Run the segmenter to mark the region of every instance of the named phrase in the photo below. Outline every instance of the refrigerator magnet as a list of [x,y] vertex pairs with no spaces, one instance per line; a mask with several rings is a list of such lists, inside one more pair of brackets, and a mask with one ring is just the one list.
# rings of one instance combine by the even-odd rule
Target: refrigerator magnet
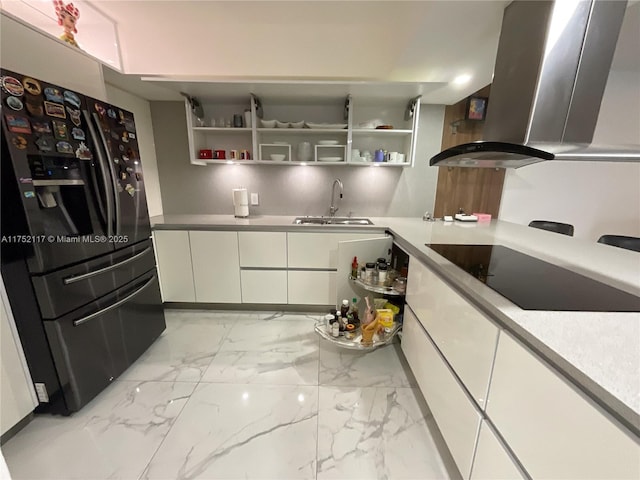
[[46,114],[49,116],[60,118],[66,118],[66,114],[63,105],[56,103],[45,101],[44,106]]
[[23,109],[23,103],[19,98],[12,96],[10,96],[6,98],[6,103],[8,107],[15,111],[19,111]]
[[115,140],[119,140],[120,138],[120,137],[117,132],[113,131],[110,131],[110,133],[111,137]]
[[64,91],[64,101],[78,109],[81,107],[81,102],[79,97],[76,93],[69,91]]
[[23,77],[22,83],[26,92],[32,95],[36,96],[42,94],[42,89],[40,83],[36,80],[32,78],[28,77]]
[[130,139],[136,139],[135,133],[133,133],[129,132],[128,135]]
[[43,105],[40,99],[33,97],[26,97],[26,108],[29,113],[33,116],[40,117],[44,115]]
[[107,115],[108,113],[109,118],[114,119],[118,118],[117,117],[116,113],[114,109],[111,108],[107,110]]
[[59,153],[63,153],[72,154],[74,153],[73,148],[70,143],[63,141],[57,142],[56,149]]
[[106,114],[106,110],[105,110],[104,106],[98,103],[95,103],[94,107],[98,114],[102,117]]
[[125,155],[122,155],[122,160],[126,162],[128,162],[129,161],[129,157]]
[[114,157],[113,159],[113,163],[115,164],[119,164],[120,163],[120,159],[118,157]]
[[20,136],[16,136],[11,139],[13,145],[18,149],[22,150],[26,149],[27,145],[27,141],[24,137]]
[[121,143],[119,146],[120,147],[118,147],[121,152],[124,152],[124,147]]
[[58,103],[62,104],[64,101],[62,92],[59,89],[55,88],[49,87],[44,89],[44,91],[45,99],[51,102]]
[[81,129],[76,127],[72,129],[71,134],[73,138],[73,139],[78,140],[84,141],[86,138],[84,131]]
[[53,151],[55,145],[55,141],[53,137],[46,135],[38,138],[35,143],[39,150],[43,152],[49,152]]
[[72,122],[75,126],[80,126],[81,124],[81,111],[77,109],[73,109],[67,106],[66,109]]
[[93,157],[91,152],[88,148],[84,143],[85,142],[81,142],[78,148],[75,153],[76,157],[83,160],[91,160]]
[[130,196],[133,197],[135,192],[135,188],[130,184],[126,184],[125,189]]
[[4,76],[1,80],[2,91],[3,89],[7,93],[14,96],[22,96],[24,93],[24,88],[21,82],[15,78],[10,76]]
[[63,122],[56,121],[52,121],[54,137],[59,140],[68,140],[69,138],[67,127],[67,124]]
[[29,121],[26,117],[13,115],[5,115],[5,117],[9,131],[16,133],[31,134],[32,132],[31,127]]
[[121,141],[128,144],[129,140],[127,132],[122,132],[122,133]]
[[135,132],[135,124],[133,118],[127,117],[124,120],[124,125],[126,130],[130,132]]
[[51,126],[50,126],[49,122],[32,122],[31,125],[34,132],[42,134],[51,134],[52,132]]
[[32,184],[33,182],[32,178],[30,177],[20,177],[19,180],[20,183],[23,184]]
[[35,198],[35,192],[33,191],[25,191],[24,193],[24,197],[27,198]]

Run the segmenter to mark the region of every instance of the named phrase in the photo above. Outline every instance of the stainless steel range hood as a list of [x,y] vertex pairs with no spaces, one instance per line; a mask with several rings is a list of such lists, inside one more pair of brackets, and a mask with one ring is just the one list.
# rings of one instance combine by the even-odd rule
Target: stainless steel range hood
[[627,4],[627,0],[581,0],[525,1],[515,0],[505,9],[483,137],[487,140],[464,144],[444,150],[430,160],[430,165],[441,166],[488,167],[516,168],[546,160],[640,161],[640,145],[622,146],[591,145],[601,103]]

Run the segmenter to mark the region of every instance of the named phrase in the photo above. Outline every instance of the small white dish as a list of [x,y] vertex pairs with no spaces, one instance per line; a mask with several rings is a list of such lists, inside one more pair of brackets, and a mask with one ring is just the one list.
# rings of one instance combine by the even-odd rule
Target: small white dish
[[270,157],[272,161],[284,161],[284,160],[286,156],[285,154],[270,154]]
[[326,146],[329,145],[338,145],[338,140],[320,140],[317,142],[319,146],[320,145]]
[[261,119],[261,124],[263,128],[275,128],[277,120],[265,120]]
[[343,161],[343,158],[342,157],[338,157],[331,156],[327,157],[320,157],[319,156],[318,161],[325,162],[339,162]]
[[347,127],[347,124],[339,124],[321,123],[317,123],[305,122],[306,126],[313,129],[343,129]]
[[289,122],[282,122],[275,120],[276,126],[276,128],[289,128]]
[[304,128],[305,123],[304,120],[303,121],[295,122],[289,122],[290,127],[293,128]]

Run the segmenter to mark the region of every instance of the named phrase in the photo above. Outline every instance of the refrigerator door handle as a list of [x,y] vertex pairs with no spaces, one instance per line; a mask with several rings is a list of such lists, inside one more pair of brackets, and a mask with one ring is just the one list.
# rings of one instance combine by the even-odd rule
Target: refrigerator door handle
[[90,278],[100,274],[102,274],[118,268],[131,262],[141,257],[151,251],[151,247],[147,247],[142,251],[118,263],[80,275],[72,276],[64,278],[63,283],[67,285]]
[[124,298],[103,309],[86,316],[74,321],[73,324],[75,326],[79,326],[85,323],[110,311],[117,308],[130,300],[135,297],[148,287],[156,278],[155,273],[147,282],[135,291]]
[[[110,163],[109,161],[105,162],[102,148],[99,147],[98,137],[88,112],[89,111],[83,110],[83,114],[90,134],[93,139],[96,146],[96,153],[98,158],[98,162],[102,175],[102,179],[105,190],[106,197],[107,219],[106,223],[107,227],[107,236],[109,237],[113,236],[113,220],[114,216],[113,207],[113,197],[118,198],[115,192],[110,186],[107,178],[112,176],[107,171],[105,167],[105,163]],[[113,191],[113,196],[109,193]]]
[[111,174],[115,203],[115,234],[120,236],[120,225],[121,221],[120,216],[120,212],[118,182],[118,178],[115,171],[110,153],[109,152],[108,144],[103,131],[100,125],[99,117],[97,113],[92,114],[98,134],[102,142],[107,158],[107,164]]

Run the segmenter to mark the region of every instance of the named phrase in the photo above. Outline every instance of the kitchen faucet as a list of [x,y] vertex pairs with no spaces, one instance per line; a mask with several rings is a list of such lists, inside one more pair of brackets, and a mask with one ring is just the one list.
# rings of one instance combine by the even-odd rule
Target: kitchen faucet
[[333,183],[331,193],[331,203],[329,211],[330,211],[330,216],[334,217],[336,213],[339,209],[338,207],[334,205],[335,189],[336,185],[338,185],[340,189],[339,199],[340,197],[340,200],[343,196],[343,185],[342,181],[338,178],[336,178]]

